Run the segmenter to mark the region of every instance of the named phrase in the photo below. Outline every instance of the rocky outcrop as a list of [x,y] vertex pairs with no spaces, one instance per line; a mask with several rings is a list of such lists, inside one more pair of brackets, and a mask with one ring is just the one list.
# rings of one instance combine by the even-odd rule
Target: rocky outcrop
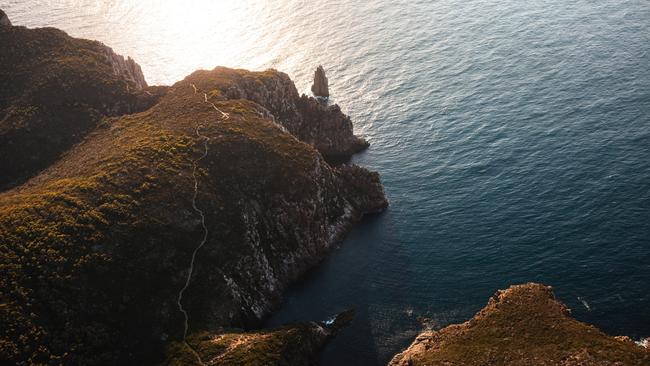
[[380,179],[379,174],[353,164],[344,164],[336,167],[337,176],[341,188],[349,199],[356,212],[371,213],[379,213],[383,211],[389,206]]
[[[42,172],[21,185],[0,194],[0,292],[3,296],[0,312],[0,364],[150,364],[158,361],[167,342],[181,339],[185,321],[176,301],[187,277],[190,258],[207,229],[206,241],[197,253],[192,279],[181,301],[189,317],[189,333],[222,334],[224,329],[259,327],[263,318],[276,308],[286,287],[325,256],[363,215],[380,211],[387,204],[377,175],[355,166],[331,167],[312,145],[300,141],[281,120],[304,123],[296,105],[299,98],[286,75],[273,71],[257,73],[219,68],[195,73],[169,88],[156,105],[141,113],[102,120],[92,132]],[[193,205],[193,196],[205,216],[205,228]]]
[[[213,365],[280,366],[311,365],[317,363],[317,355],[327,341],[336,336],[339,330],[348,325],[354,315],[354,311],[347,311],[336,316],[330,320],[318,322],[307,322],[285,326],[277,329],[245,332],[241,331],[234,331],[213,333],[203,332],[193,334],[187,345],[181,342],[174,342],[167,347],[165,365],[170,366],[186,366],[206,364]],[[196,349],[196,354],[191,351]]]
[[129,85],[134,85],[137,90],[143,90],[148,86],[141,68],[131,57],[124,58],[123,56],[116,54],[109,46],[104,46],[104,50],[107,62],[112,66],[115,75],[129,82]]
[[304,123],[299,135],[303,141],[310,143],[318,149],[324,156],[336,159],[349,157],[351,155],[365,149],[370,145],[367,141],[352,134],[353,125],[349,117],[343,113],[338,105],[327,106],[314,100],[315,99],[303,96],[297,101],[297,106],[299,113],[303,120],[308,122]]
[[323,104],[311,97],[299,96],[294,84],[286,74],[272,70],[261,72],[252,72],[217,67],[220,77],[202,85],[200,78],[205,71],[198,72],[190,76],[191,81],[198,77],[197,85],[201,90],[208,91],[216,90],[220,92],[210,94],[212,100],[245,99],[253,101],[266,109],[276,122],[283,126],[289,132],[304,142],[308,143],[315,147],[327,158],[345,158],[368,147],[368,142],[354,135],[352,120],[341,111],[338,105],[328,106]]
[[1,9],[0,10],[0,26],[12,26],[12,24],[9,19],[6,13]]
[[165,93],[166,87],[141,88],[146,86],[139,66],[130,60],[114,54],[109,48],[98,42],[72,38],[60,30],[50,28],[28,29],[24,27],[0,27],[0,121],[0,190],[16,185],[43,169],[60,157],[66,150],[83,139],[105,116],[116,116],[145,110],[155,103]]
[[637,345],[629,339],[608,336],[592,326],[580,322],[570,317],[569,309],[555,299],[550,287],[538,284],[530,283],[523,285],[513,286],[506,290],[499,291],[489,300],[488,305],[467,322],[457,325],[451,325],[438,331],[427,331],[419,335],[407,350],[395,356],[390,363],[391,366],[438,365],[563,365],[567,366],[634,365],[650,365],[650,351]]
[[314,81],[311,90],[314,96],[328,98],[330,94],[329,93],[328,80],[325,74],[325,72],[322,66],[318,66],[315,72],[314,77]]
[[638,345],[643,347],[647,349],[650,349],[650,337],[643,339],[642,340],[638,342]]

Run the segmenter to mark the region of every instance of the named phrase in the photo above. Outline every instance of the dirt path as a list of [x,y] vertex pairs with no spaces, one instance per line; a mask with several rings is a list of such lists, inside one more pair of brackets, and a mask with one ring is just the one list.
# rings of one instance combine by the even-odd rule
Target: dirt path
[[[209,137],[201,134],[200,130],[202,126],[199,124],[196,128],[195,132],[197,139],[203,142],[203,154],[197,159],[192,161],[192,176],[194,183],[194,190],[192,200],[192,209],[200,216],[201,226],[203,231],[203,235],[199,245],[193,250],[192,254],[186,280],[183,287],[179,291],[177,299],[177,305],[184,318],[183,341],[195,356],[201,365],[205,365],[197,351],[190,345],[186,341],[189,325],[189,316],[182,303],[184,293],[190,285],[195,265],[197,255],[200,249],[206,244],[209,234],[209,230],[206,223],[205,213],[198,207],[197,202],[199,191],[199,182],[197,174],[200,161],[207,157],[209,150],[209,144],[208,146]],[[208,101],[207,94],[203,93],[204,101],[221,114],[221,119],[225,120],[229,119],[229,114],[218,109],[214,103]],[[191,84],[196,95],[199,92],[195,85]]]

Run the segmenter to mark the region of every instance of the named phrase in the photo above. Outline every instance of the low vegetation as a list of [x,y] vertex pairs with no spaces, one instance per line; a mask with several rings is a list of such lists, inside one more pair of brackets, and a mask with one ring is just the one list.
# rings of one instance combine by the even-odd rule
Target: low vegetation
[[138,91],[133,83],[117,75],[107,57],[107,48],[98,42],[72,38],[63,32],[53,28],[29,29],[22,27],[0,27],[0,86],[0,172],[0,189],[15,186],[55,161],[64,152],[93,130],[104,116],[114,116],[147,109],[165,92],[165,88],[156,87]]

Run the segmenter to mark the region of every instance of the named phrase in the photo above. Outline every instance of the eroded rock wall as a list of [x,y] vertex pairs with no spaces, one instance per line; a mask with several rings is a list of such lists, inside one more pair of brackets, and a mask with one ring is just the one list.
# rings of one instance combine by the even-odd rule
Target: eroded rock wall
[[109,46],[104,46],[105,54],[107,62],[109,62],[113,69],[115,75],[122,78],[135,86],[136,90],[141,90],[146,89],[148,85],[146,81],[140,65],[135,62],[131,57],[124,58],[124,56],[117,54]]

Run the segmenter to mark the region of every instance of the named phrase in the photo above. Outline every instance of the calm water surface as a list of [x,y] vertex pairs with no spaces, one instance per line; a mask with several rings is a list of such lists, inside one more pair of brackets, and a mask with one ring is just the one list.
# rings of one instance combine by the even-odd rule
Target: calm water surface
[[276,68],[287,72],[296,82],[299,90],[307,93],[313,68],[322,63],[327,69],[334,101],[352,116],[357,131],[367,137],[373,146],[353,160],[380,172],[392,205],[385,214],[364,221],[321,266],[292,288],[282,309],[269,322],[270,326],[303,319],[321,319],[352,306],[359,311],[354,323],[329,345],[321,358],[324,365],[372,365],[384,363],[417,334],[417,316],[431,317],[439,327],[468,319],[498,289],[517,282],[540,281],[554,286],[558,297],[572,308],[577,318],[594,323],[611,334],[624,334],[637,338],[650,335],[650,3],[646,0],[522,1],[518,0],[358,1],[309,2],[305,1],[20,1],[0,2],[15,24],[60,27],[75,36],[97,39],[138,60],[151,84],[170,84],[194,70],[221,65],[254,69]]

